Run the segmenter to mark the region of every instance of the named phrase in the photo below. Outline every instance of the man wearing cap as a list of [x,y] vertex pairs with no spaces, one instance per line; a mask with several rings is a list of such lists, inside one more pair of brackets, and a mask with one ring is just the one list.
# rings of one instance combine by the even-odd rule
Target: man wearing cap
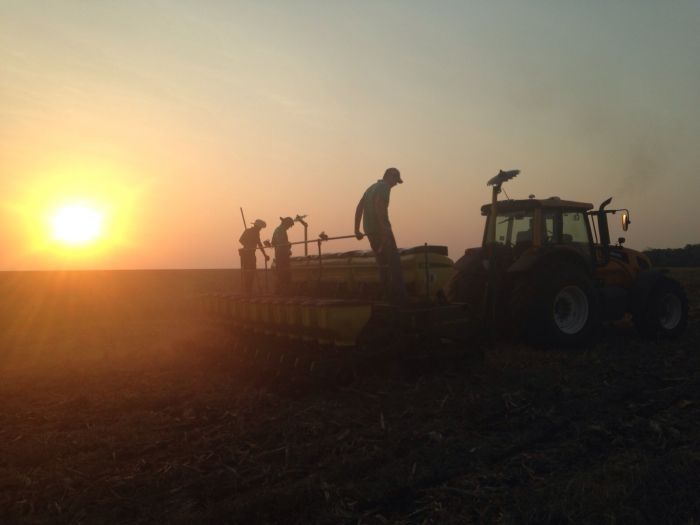
[[403,183],[398,169],[391,167],[386,170],[382,178],[368,188],[363,195],[357,205],[355,215],[355,234],[358,239],[362,239],[363,235],[360,231],[360,221],[362,220],[364,232],[368,238],[379,267],[381,281],[388,300],[393,303],[405,303],[408,299],[403,278],[403,273],[396,243],[388,216],[388,209],[391,189],[397,184]]
[[291,247],[288,238],[287,230],[294,225],[294,220],[290,217],[280,217],[280,225],[274,230],[271,242],[275,252],[276,293],[282,295],[288,293],[291,282],[291,270],[290,265]]
[[245,295],[251,295],[256,275],[256,259],[255,252],[258,247],[264,255],[266,261],[270,259],[266,253],[260,238],[260,233],[261,229],[265,228],[266,224],[263,220],[257,219],[250,228],[245,229],[239,240],[243,247],[239,249],[239,253],[241,260],[241,267],[243,287]]

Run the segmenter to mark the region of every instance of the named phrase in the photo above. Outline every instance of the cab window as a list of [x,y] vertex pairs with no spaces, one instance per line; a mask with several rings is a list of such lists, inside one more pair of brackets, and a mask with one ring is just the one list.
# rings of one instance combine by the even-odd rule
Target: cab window
[[585,214],[579,211],[564,211],[562,214],[562,243],[579,243],[588,244],[589,240],[586,217]]
[[588,244],[588,233],[585,214],[579,211],[543,210],[543,240],[544,244],[570,244],[577,243]]
[[511,246],[531,244],[533,231],[532,230],[533,216],[532,212],[500,212],[496,219],[496,243],[506,246]]

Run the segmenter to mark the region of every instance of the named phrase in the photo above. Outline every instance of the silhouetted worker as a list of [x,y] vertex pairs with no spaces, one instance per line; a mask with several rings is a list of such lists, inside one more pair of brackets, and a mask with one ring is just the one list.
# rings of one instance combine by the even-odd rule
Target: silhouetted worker
[[257,248],[261,249],[266,261],[270,259],[266,253],[260,239],[260,231],[267,226],[264,221],[257,219],[252,226],[244,231],[239,240],[243,247],[239,251],[241,262],[241,267],[243,286],[243,290],[246,295],[251,295],[253,288],[256,275],[256,257],[255,253]]
[[274,230],[271,243],[274,248],[275,252],[276,293],[280,294],[284,294],[288,293],[291,283],[291,268],[290,264],[291,248],[288,238],[287,230],[294,225],[294,220],[290,217],[280,217],[280,225]]
[[362,239],[363,235],[360,231],[360,220],[362,219],[364,232],[367,236],[376,258],[380,273],[380,277],[387,299],[393,303],[404,303],[408,301],[408,297],[405,287],[400,259],[388,215],[388,209],[391,189],[397,184],[403,183],[398,169],[392,167],[387,169],[382,178],[368,188],[363,195],[357,205],[355,215],[355,234],[358,239]]

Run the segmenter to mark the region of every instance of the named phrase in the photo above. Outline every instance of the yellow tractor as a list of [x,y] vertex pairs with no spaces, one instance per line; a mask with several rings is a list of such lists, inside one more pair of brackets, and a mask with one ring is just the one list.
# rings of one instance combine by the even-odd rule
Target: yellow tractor
[[623,231],[630,225],[629,211],[625,209],[606,209],[612,199],[608,199],[595,210],[592,204],[553,197],[544,199],[498,200],[503,183],[518,175],[518,170],[502,171],[488,182],[492,189],[492,203],[482,206],[481,213],[487,218],[482,246],[468,250],[454,265],[454,272],[443,292],[451,303],[463,303],[474,317],[479,317],[496,332],[513,328],[537,342],[565,346],[577,346],[589,340],[601,322],[618,320],[631,316],[638,330],[648,337],[673,338],[682,333],[687,324],[688,308],[687,298],[680,284],[660,270],[652,268],[651,261],[643,253],[624,247],[622,236],[614,246],[610,240],[608,221],[610,215],[620,214]]

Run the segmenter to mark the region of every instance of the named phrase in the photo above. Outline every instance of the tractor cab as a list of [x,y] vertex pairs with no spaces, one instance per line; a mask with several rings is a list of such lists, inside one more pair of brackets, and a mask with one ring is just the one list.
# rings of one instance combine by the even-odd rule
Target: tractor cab
[[608,219],[609,215],[620,214],[623,232],[629,228],[629,211],[625,209],[606,209],[611,199],[606,200],[596,211],[591,203],[564,200],[557,197],[538,199],[532,197],[526,200],[510,200],[498,201],[496,213],[492,213],[492,204],[482,205],[481,214],[487,217],[482,246],[487,253],[492,246],[498,268],[520,272],[533,261],[545,258],[565,255],[569,258],[577,259],[601,282],[630,288],[641,272],[651,268],[651,262],[643,253],[624,247],[624,238],[619,238],[617,244],[611,244]]
[[[524,256],[530,258],[563,249],[580,258],[590,269],[594,267],[594,255],[591,227],[586,213],[594,207],[589,203],[566,201],[556,197],[546,199],[508,200],[498,202],[496,213],[492,213],[492,204],[483,205],[480,212],[487,217],[484,233],[483,246],[487,249],[491,241],[503,264],[512,264]],[[493,230],[493,242],[488,236]]]

